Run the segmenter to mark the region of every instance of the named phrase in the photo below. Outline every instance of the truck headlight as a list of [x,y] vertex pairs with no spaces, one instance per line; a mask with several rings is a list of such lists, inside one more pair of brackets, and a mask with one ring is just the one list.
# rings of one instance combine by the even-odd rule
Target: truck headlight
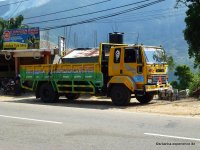
[[150,78],[148,78],[147,82],[148,84],[152,84],[153,82],[154,81]]

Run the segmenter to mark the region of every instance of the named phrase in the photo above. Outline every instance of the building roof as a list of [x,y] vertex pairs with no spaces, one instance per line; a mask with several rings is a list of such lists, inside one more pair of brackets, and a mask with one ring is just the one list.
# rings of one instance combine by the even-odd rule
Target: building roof
[[99,56],[99,49],[69,49],[71,50],[67,50],[66,53],[66,55],[62,58],[73,58],[88,57],[95,57]]

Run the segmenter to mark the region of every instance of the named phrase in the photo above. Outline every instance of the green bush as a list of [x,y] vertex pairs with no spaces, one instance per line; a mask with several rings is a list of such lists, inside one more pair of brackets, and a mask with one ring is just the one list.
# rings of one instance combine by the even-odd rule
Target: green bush
[[[190,69],[187,65],[180,65],[176,67],[174,74],[177,78],[178,79],[178,83],[176,83],[177,85],[178,89],[181,90],[189,89],[188,88],[189,86],[192,81],[193,77],[193,74]],[[174,84],[176,84],[174,83],[172,83]],[[176,85],[173,85],[175,86],[176,86]]]
[[171,81],[170,84],[174,89],[179,89],[179,85],[177,81]]
[[[190,92],[190,95],[193,96],[195,96],[193,95],[194,93],[193,92],[200,88],[200,75],[198,74],[194,75],[194,76],[191,83],[190,84],[189,88]],[[195,95],[197,96],[200,98],[200,96],[199,95]]]

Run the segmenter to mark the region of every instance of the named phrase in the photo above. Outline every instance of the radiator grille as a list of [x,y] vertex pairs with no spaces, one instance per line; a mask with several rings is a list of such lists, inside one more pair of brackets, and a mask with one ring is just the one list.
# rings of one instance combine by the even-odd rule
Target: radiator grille
[[153,76],[152,80],[153,78],[153,84],[157,84],[158,82],[158,81],[164,84],[166,83],[166,76],[154,75],[156,76]]

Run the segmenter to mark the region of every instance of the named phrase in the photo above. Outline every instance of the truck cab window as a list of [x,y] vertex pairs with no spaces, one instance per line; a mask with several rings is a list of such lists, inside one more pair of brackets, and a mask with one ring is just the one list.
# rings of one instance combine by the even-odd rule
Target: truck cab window
[[127,63],[136,63],[136,51],[133,49],[125,49],[124,58],[124,62]]
[[120,63],[121,51],[121,49],[120,48],[116,48],[114,51],[114,63]]

